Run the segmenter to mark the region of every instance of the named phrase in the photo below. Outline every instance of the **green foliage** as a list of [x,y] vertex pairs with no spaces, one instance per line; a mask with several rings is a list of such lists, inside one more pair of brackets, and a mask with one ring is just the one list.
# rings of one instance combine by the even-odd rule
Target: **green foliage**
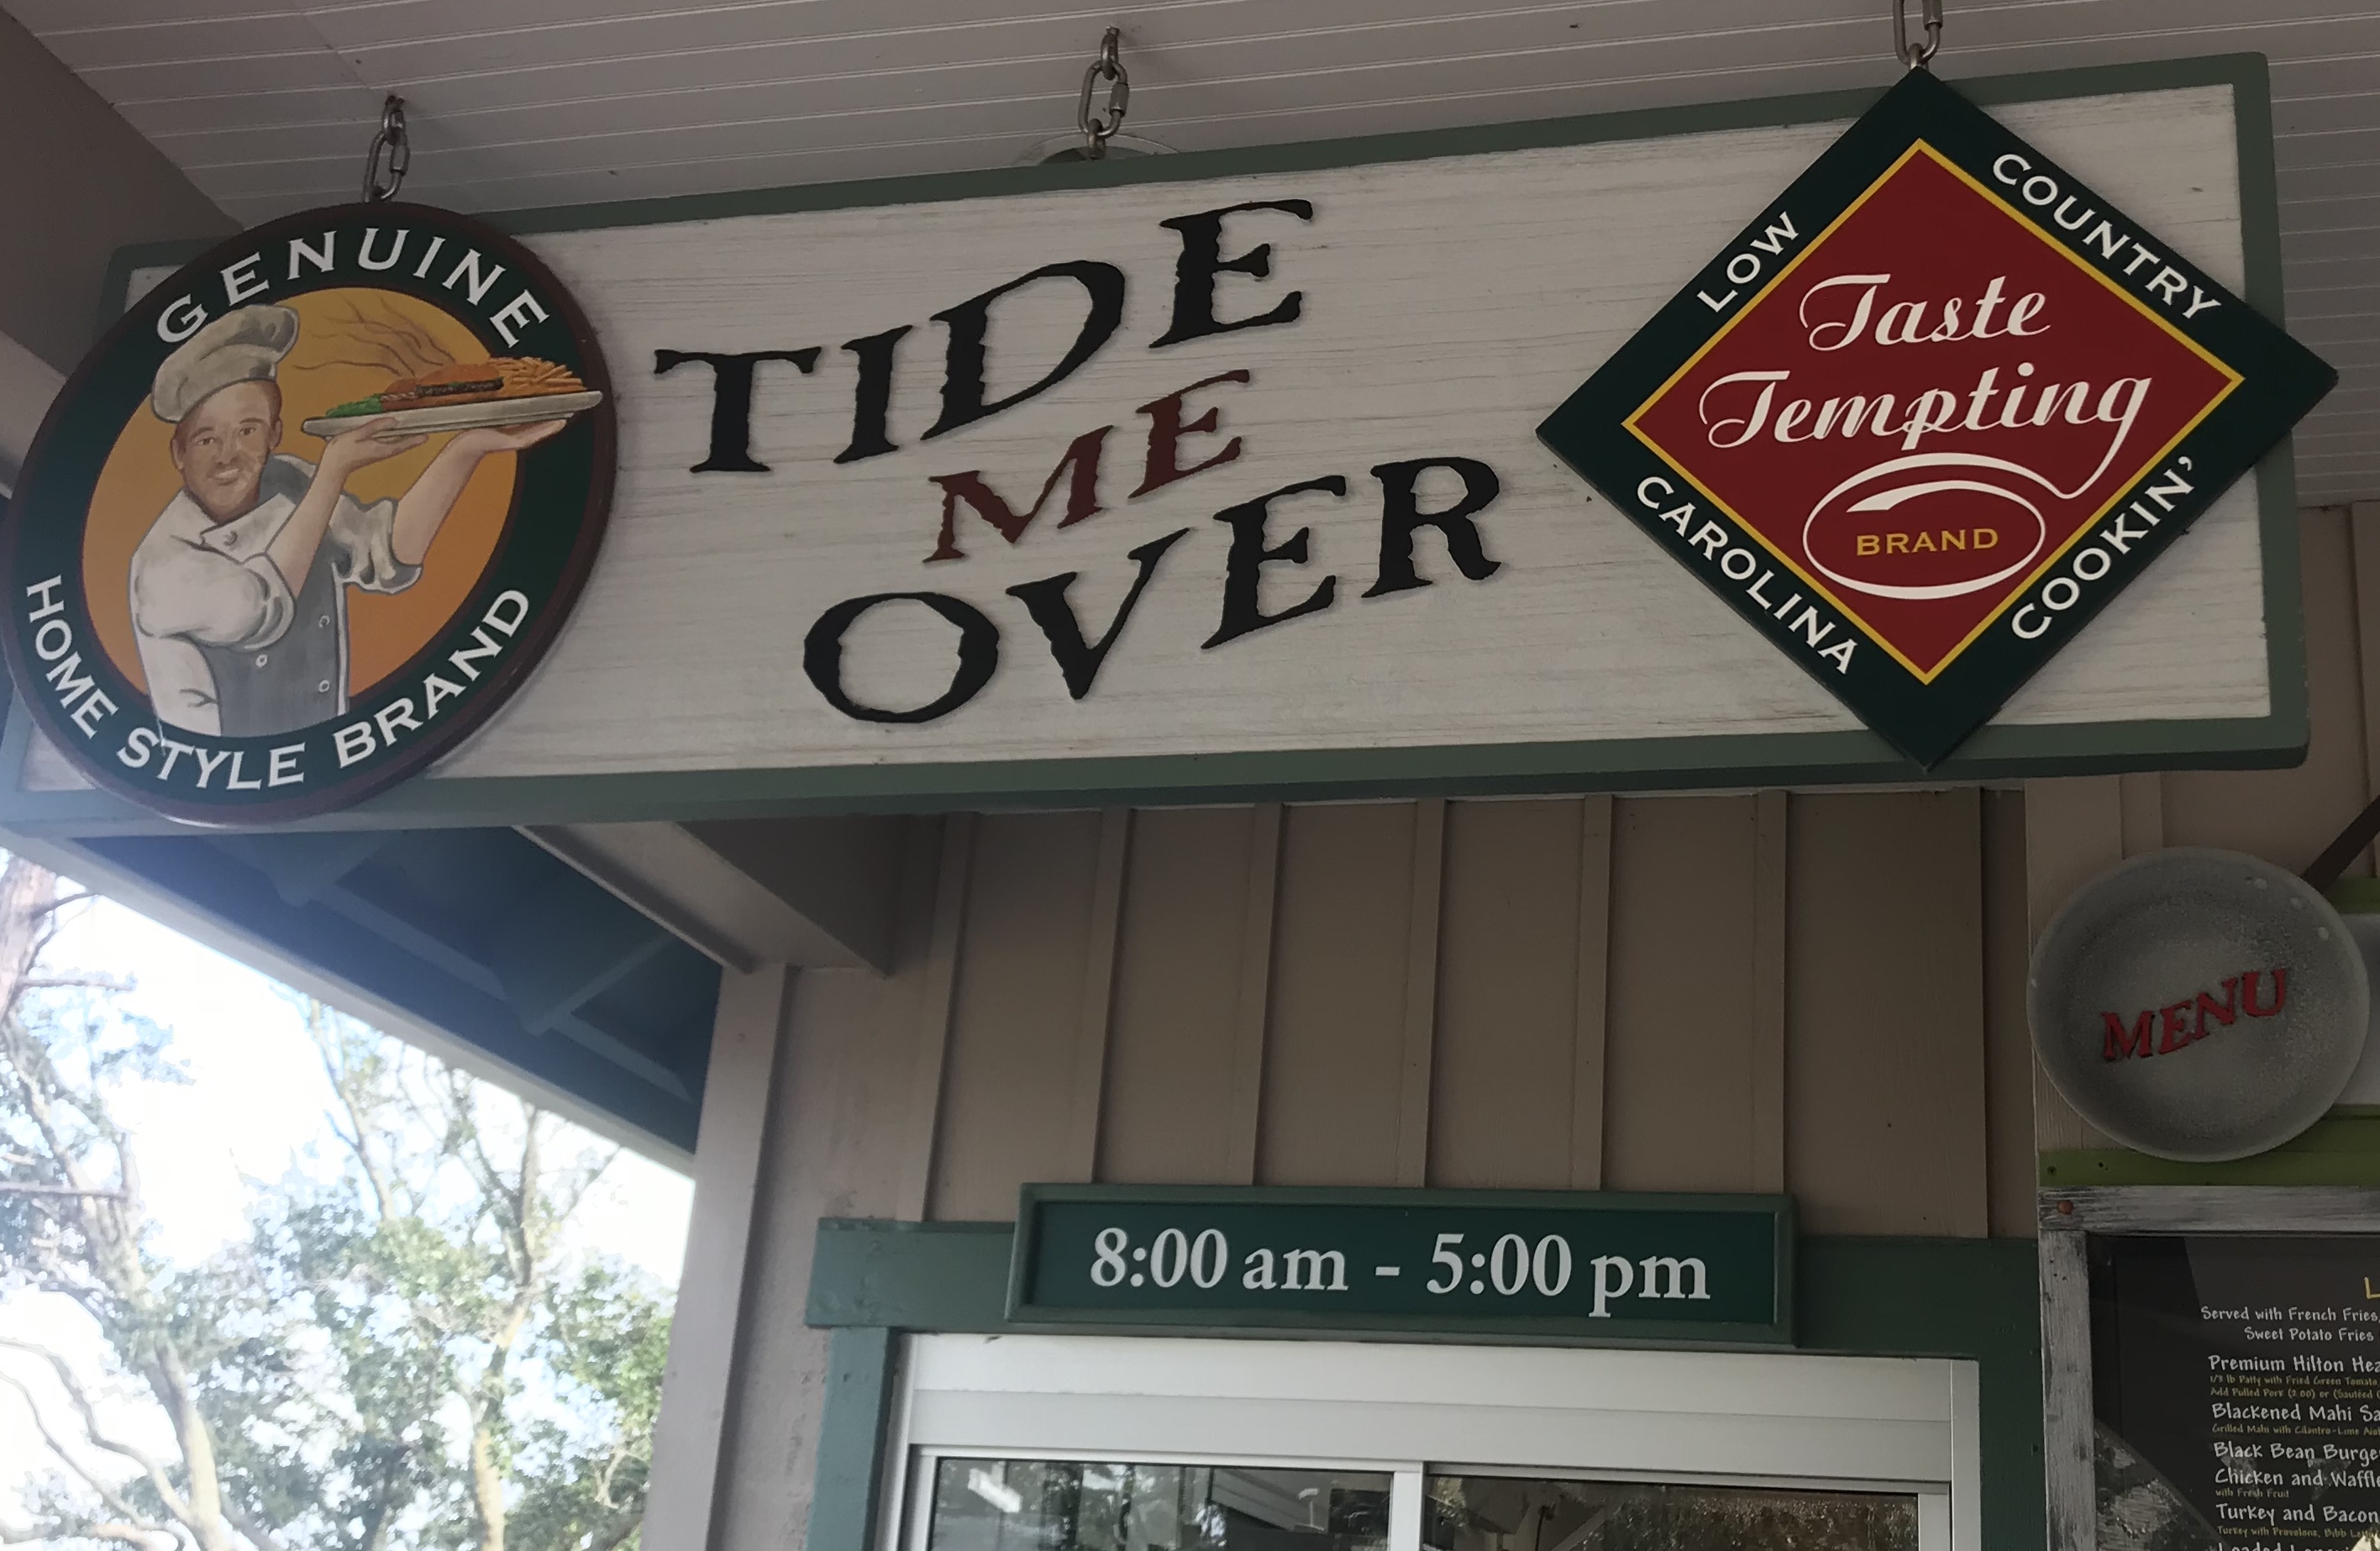
[[[178,1081],[165,1033],[123,1015],[119,988],[100,981],[43,992],[29,973],[46,934],[22,945],[22,864],[11,861],[0,894],[0,1297],[58,1292],[91,1316],[115,1362],[98,1381],[0,1333],[0,1404],[43,1398],[9,1375],[35,1363],[69,1398],[38,1412],[57,1470],[34,1494],[30,1524],[0,1523],[0,1539],[262,1551],[610,1551],[637,1543],[667,1340],[670,1291],[631,1267],[567,1250],[564,1228],[612,1158],[551,1116],[313,1003],[304,1011],[334,1095],[334,1150],[272,1184],[252,1184],[249,1237],[193,1266],[161,1260],[140,1206],[138,1152],[111,1112],[129,1084]],[[133,1403],[161,1413],[177,1447],[154,1458],[112,1434]]]
[[582,1424],[569,1429],[542,1419],[528,1428],[518,1457],[527,1488],[512,1518],[521,1545],[608,1551],[615,1545],[634,1546],[642,1514],[653,1424],[658,1410],[667,1347],[669,1310],[651,1290],[604,1266],[590,1266],[551,1295],[550,1357],[561,1391],[576,1400]]

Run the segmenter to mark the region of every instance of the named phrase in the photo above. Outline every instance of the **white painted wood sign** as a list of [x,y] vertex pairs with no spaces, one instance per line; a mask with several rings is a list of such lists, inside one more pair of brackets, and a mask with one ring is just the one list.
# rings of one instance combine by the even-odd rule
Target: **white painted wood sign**
[[[1536,424],[1840,131],[1858,102],[1735,108],[1736,128],[1584,123],[1500,132],[1507,149],[1307,148],[1251,172],[1245,153],[980,176],[985,195],[546,231],[527,239],[586,309],[617,383],[621,460],[610,536],[576,614],[532,684],[432,776],[378,801],[381,812],[488,809],[480,778],[571,778],[509,794],[539,812],[688,815],[760,802],[840,804],[1604,786],[1910,778],[1915,771],[1538,443]],[[1951,775],[2289,759],[2304,739],[2291,576],[2285,451],[2221,502],[1942,770]],[[2260,73],[2231,60],[2142,68],[2080,97],[2008,81],[1976,97],[2223,284],[2268,307],[2278,291]],[[79,782],[37,745],[8,762],[19,815]]]

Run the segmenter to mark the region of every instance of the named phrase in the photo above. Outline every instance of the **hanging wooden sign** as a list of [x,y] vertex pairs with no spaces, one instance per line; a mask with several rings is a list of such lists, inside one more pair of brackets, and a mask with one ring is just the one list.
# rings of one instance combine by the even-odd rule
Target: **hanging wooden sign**
[[1544,422],[1545,441],[1796,662],[1920,764],[1937,763],[2169,546],[2336,382],[2336,373],[2156,234],[1921,67],[1910,72]]
[[604,361],[575,303],[537,258],[504,234],[443,211],[384,201],[312,212],[235,236],[164,281],[111,332],[58,395],[30,451],[0,537],[9,627],[1,634],[18,696],[56,748],[96,784],[183,820],[226,823],[301,818],[348,806],[423,768],[468,735],[519,686],[560,626],[590,569],[605,526],[614,439]]
[[[1853,95],[1414,137],[553,213],[522,239],[579,298],[615,365],[620,487],[601,563],[536,682],[429,776],[378,800],[387,812],[507,823],[835,808],[1909,780],[1998,701],[2020,658],[2073,643],[1937,769],[1961,779],[2167,763],[2287,763],[2305,738],[2287,467],[2231,479],[2288,385],[2260,397],[2248,305],[2277,297],[2261,63],[2227,58],[1977,87],[2039,159],[1998,198],[2070,240],[2023,179],[2056,178],[2161,257],[2080,261],[1922,157],[1868,204],[2001,221],[2007,260],[1934,255],[1925,293],[1832,285],[1810,309],[1846,346],[1768,359],[1794,341],[1767,285],[1829,228],[1830,207],[1776,203],[1866,103]],[[105,814],[79,786],[160,784],[82,734],[37,672],[24,683],[42,735],[0,742],[0,819],[25,824]],[[1837,491],[1862,468],[1968,444],[1908,417],[2016,426],[1973,448],[2101,499],[2118,479],[2169,532],[2198,502],[2194,541],[2150,563],[2137,516],[2095,550],[2068,544],[2091,512],[2001,471]],[[1785,517],[1728,518],[1696,479],[1744,510],[1745,468],[1682,452],[1708,384],[1695,376],[1637,420],[1682,468],[1622,426],[1708,340],[1713,414],[1748,421],[1816,531],[1807,583],[1768,546],[1800,542]],[[1536,430],[1607,359],[1642,380],[1605,429],[1627,443],[1597,496]],[[1908,705],[1956,690],[1962,715],[1904,724],[1842,685],[1917,683],[1891,654],[1943,669]],[[1854,214],[1816,250],[1843,253],[1848,275],[1899,264]],[[1828,397],[1867,394],[1858,434],[1798,443]],[[324,735],[388,743],[362,684]],[[135,333],[194,290],[172,278],[135,310]],[[136,421],[146,377],[109,401],[108,436]],[[1717,594],[1644,538],[1648,527],[1717,578]],[[123,582],[90,582],[94,620]],[[1706,321],[1643,333],[1683,306]],[[1759,371],[1790,371],[1761,407]],[[2083,626],[2115,581],[2139,581]]]

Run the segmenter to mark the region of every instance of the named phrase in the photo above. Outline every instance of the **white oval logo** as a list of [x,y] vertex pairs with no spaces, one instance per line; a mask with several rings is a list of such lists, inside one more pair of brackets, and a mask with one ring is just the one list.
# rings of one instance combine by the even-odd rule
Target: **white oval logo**
[[1939,600],[1988,590],[2026,571],[2046,545],[2049,524],[2037,500],[2060,493],[2051,481],[2021,464],[1976,454],[1939,453],[1905,455],[1873,466],[1837,485],[1814,506],[1803,526],[1803,547],[1812,564],[1828,578],[1849,589],[1877,597],[1908,600]]

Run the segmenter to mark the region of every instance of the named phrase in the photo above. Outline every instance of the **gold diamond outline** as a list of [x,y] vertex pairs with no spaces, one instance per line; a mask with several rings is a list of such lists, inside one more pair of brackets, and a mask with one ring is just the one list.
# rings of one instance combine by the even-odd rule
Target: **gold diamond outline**
[[[1625,428],[1790,572],[1858,626],[1864,636],[1925,685],[1932,684],[2117,505],[2118,500],[2179,445],[2244,382],[2243,376],[2138,297],[2038,227],[2013,206],[1921,137],[1913,141],[1900,155],[1622,421]],[[1712,491],[1682,461],[1670,454],[1637,422],[1821,247],[1834,232],[1921,151],[1980,195],[2025,232],[2072,263],[2220,373],[2226,383],[2173,437],[2114,488],[2106,503],[2082,522],[1985,616],[1928,669],[1920,668],[1833,589],[1812,576]]]

